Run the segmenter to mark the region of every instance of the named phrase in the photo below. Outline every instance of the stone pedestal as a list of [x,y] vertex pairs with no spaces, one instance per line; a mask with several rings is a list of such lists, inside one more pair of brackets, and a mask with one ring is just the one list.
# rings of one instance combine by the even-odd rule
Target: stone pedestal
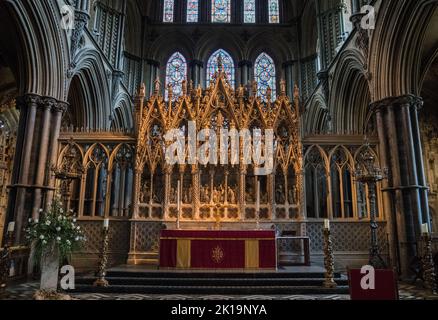
[[57,246],[54,244],[49,246],[44,249],[41,258],[41,277],[40,290],[47,292],[56,292],[57,290],[58,279],[59,269],[59,251]]

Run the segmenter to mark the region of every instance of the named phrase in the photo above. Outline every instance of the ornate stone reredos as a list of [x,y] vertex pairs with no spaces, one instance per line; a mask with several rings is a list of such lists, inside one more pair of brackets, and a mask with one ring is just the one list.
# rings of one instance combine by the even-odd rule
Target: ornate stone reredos
[[157,143],[163,144],[162,135],[172,129],[176,129],[186,125],[188,120],[196,123],[197,130],[216,127],[216,122],[225,123],[238,130],[249,129],[257,127],[263,130],[272,129],[276,132],[279,126],[288,126],[291,145],[295,144],[298,149],[294,150],[295,154],[300,153],[300,131],[299,94],[298,87],[294,88],[294,97],[292,102],[287,95],[284,81],[281,81],[281,88],[279,95],[275,101],[262,101],[256,94],[240,85],[235,91],[228,79],[220,58],[218,64],[218,69],[208,87],[204,90],[192,87],[182,90],[182,94],[177,99],[166,101],[158,88],[155,88],[154,92],[147,102],[143,103],[143,90],[141,86],[134,111],[136,120],[137,145],[138,165],[145,162],[160,162],[163,158],[162,148],[157,148]]

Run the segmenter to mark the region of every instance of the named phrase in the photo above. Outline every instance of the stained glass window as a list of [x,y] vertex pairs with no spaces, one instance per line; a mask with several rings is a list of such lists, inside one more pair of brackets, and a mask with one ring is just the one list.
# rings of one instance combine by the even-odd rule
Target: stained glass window
[[256,21],[256,7],[255,0],[245,0],[244,3],[244,23],[255,23]]
[[265,53],[261,53],[256,60],[255,65],[255,79],[258,84],[257,94],[266,102],[267,97],[267,90],[268,86],[272,89],[272,94],[271,98],[273,101],[276,97],[276,74],[275,65],[273,60],[270,56]]
[[269,23],[279,23],[279,1],[277,0],[269,0]]
[[231,14],[231,0],[212,0],[212,11],[211,9],[212,22],[221,23],[228,23],[230,22]]
[[235,67],[234,62],[231,56],[223,49],[219,49],[211,55],[208,61],[207,68],[207,86],[209,85],[218,69],[218,58],[221,57],[223,66],[223,68],[232,87],[236,86],[235,85]]
[[189,23],[193,23],[198,22],[198,18],[199,2],[198,0],[188,0],[187,3],[187,22]]
[[164,9],[163,22],[169,23],[173,22],[174,18],[174,0],[164,0]]
[[176,52],[169,58],[166,69],[166,84],[165,99],[168,100],[168,88],[169,83],[173,89],[173,100],[175,100],[182,95],[182,81],[186,80],[187,74],[187,65],[186,61],[184,57],[180,52]]

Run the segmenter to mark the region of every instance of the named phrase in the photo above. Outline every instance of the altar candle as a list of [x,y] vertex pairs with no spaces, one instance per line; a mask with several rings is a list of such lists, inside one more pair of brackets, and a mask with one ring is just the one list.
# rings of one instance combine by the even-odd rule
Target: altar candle
[[181,185],[180,180],[178,180],[177,185],[177,205],[178,215],[180,210],[181,194]]
[[177,229],[180,229],[180,218],[181,200],[181,183],[179,179],[177,182],[177,220],[176,218]]
[[324,229],[329,230],[330,230],[330,221],[329,219],[325,219],[324,222]]
[[103,225],[104,229],[108,229],[109,227],[109,219],[104,219],[104,221]]
[[257,181],[256,194],[256,211],[259,212],[260,210],[260,181]]
[[13,221],[11,222],[9,222],[7,231],[10,232],[14,232],[15,228],[15,222]]
[[429,234],[429,227],[427,223],[423,224],[422,225],[422,229],[421,227],[422,233],[423,234]]

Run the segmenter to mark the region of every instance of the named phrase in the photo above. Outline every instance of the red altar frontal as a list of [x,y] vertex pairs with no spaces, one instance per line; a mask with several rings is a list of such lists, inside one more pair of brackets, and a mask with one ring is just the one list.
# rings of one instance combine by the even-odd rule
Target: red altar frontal
[[276,269],[276,243],[274,231],[205,231],[183,230],[162,230],[160,238],[160,268],[191,269]]

